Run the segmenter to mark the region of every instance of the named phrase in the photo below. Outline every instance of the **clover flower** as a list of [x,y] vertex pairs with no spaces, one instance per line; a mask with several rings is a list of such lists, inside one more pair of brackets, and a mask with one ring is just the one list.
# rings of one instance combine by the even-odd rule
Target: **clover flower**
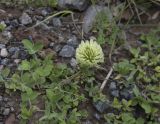
[[97,64],[99,63],[103,63],[104,61],[104,55],[101,47],[97,42],[92,39],[89,42],[88,40],[84,42],[85,41],[82,41],[78,48],[76,50],[76,59],[79,64],[83,66],[87,66],[91,67],[99,65]]

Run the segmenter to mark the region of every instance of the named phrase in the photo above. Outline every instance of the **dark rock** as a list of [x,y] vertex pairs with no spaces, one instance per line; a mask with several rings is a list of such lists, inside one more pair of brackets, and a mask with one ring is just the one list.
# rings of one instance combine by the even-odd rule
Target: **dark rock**
[[8,49],[8,50],[10,54],[14,54],[16,52],[20,50],[20,48],[18,47],[12,47]]
[[59,56],[69,58],[69,57],[73,57],[75,53],[75,49],[71,46],[67,45],[65,45],[62,49],[59,54]]
[[20,50],[19,54],[19,58],[23,60],[27,58],[28,56],[28,55],[27,51]]
[[111,95],[115,97],[119,97],[119,90],[113,90],[112,92],[111,90]]
[[133,96],[133,91],[130,89],[122,89],[124,90],[120,91],[120,95],[122,99],[127,99],[128,100],[132,98]]
[[5,58],[1,60],[1,65],[7,65],[9,63],[9,59]]
[[110,103],[108,101],[102,102],[103,101],[99,101],[95,103],[93,103],[93,105],[96,109],[97,111],[101,113],[106,112],[104,111],[110,107]]
[[73,36],[71,36],[67,42],[68,45],[75,47],[77,47],[79,43],[77,38],[74,34]]
[[80,11],[83,11],[87,8],[89,4],[89,0],[58,0],[58,6],[63,9],[72,9]]
[[117,88],[116,83],[115,82],[111,82],[109,88],[109,90],[113,91],[111,90],[116,90]]
[[27,13],[23,13],[21,17],[19,19],[21,23],[21,24],[26,25],[31,24],[32,23],[32,19]]
[[19,26],[18,20],[16,19],[15,19],[11,21],[10,24],[11,26],[15,28]]
[[62,48],[63,46],[61,44],[57,44],[53,46],[53,50],[56,52],[59,52]]

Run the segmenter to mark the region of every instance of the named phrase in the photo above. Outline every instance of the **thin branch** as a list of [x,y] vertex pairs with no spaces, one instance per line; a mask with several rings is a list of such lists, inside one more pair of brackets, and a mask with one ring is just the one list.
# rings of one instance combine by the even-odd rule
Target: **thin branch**
[[102,84],[100,88],[101,93],[102,92],[107,82],[111,75],[113,71],[113,70],[112,66],[111,68],[105,79]]

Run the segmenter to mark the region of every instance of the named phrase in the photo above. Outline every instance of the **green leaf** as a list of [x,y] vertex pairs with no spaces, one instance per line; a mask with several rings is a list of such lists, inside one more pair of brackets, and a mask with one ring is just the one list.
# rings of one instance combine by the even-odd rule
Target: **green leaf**
[[141,118],[139,118],[136,120],[136,124],[144,124],[144,122],[145,122],[143,118],[139,117]]
[[121,117],[122,115],[123,124],[135,124],[136,120],[135,119],[131,113],[122,113]]
[[22,41],[22,42],[25,48],[28,50],[29,54],[34,54],[43,48],[43,45],[42,44],[38,42],[34,44],[29,40],[25,39],[23,40]]
[[4,68],[1,73],[2,77],[6,78],[6,76],[7,78],[10,72],[10,69],[6,68]]
[[140,48],[131,48],[130,51],[135,58],[137,58],[138,57],[140,52]]
[[114,108],[121,109],[122,105],[121,104],[116,97],[115,99],[114,97],[114,100],[112,104],[112,105]]
[[141,95],[139,90],[137,86],[136,85],[133,89],[133,91],[136,97],[140,96]]
[[30,70],[31,69],[30,64],[31,63],[26,60],[23,60],[20,66],[19,65],[19,70]]
[[148,114],[149,113],[151,113],[152,109],[150,104],[146,101],[144,101],[141,103],[141,107],[146,111],[144,112]]
[[38,43],[35,43],[33,48],[35,52],[36,52],[40,51],[43,47],[43,43],[42,45],[40,42],[36,42]]
[[22,42],[25,48],[28,50],[29,54],[34,54],[35,52],[33,46],[34,48],[34,46],[30,40],[25,39],[23,40],[22,41]]
[[6,25],[4,24],[0,24],[0,32],[2,32],[6,27]]
[[41,67],[40,67],[35,70],[36,73],[40,76],[44,77],[49,76],[49,75],[51,72],[53,68],[53,65],[46,65]]
[[124,60],[118,63],[114,64],[114,68],[116,72],[117,71],[121,74],[125,75],[129,73],[130,71],[135,69],[135,67],[132,63],[131,65],[128,60],[124,59]]

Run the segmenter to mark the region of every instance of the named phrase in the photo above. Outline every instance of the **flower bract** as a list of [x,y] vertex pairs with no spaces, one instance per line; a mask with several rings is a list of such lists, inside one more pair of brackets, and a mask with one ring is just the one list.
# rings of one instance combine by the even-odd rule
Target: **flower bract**
[[84,42],[85,41],[82,41],[78,48],[76,50],[76,59],[79,64],[82,65],[91,67],[99,65],[97,64],[99,63],[103,63],[104,61],[104,55],[101,47],[97,42],[92,39],[89,42],[88,40]]

